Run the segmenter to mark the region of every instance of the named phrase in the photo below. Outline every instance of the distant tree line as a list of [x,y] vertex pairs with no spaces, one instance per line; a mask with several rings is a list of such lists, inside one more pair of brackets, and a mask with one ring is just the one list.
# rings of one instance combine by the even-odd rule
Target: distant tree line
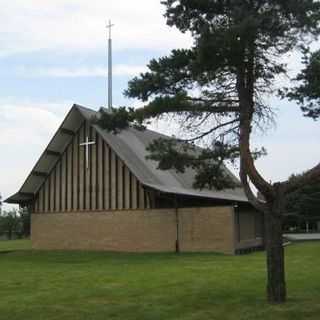
[[30,214],[27,209],[15,210],[13,209],[8,211],[2,210],[0,217],[0,239],[7,239],[12,240],[10,239],[24,238],[30,236]]
[[[284,224],[285,229],[293,228],[298,230],[306,228],[306,222],[310,225],[311,229],[318,229],[318,221],[320,221],[320,181],[315,181],[310,183],[301,185],[298,189],[291,193],[286,196],[286,205],[287,217]],[[290,181],[300,180],[303,175],[292,175],[289,180]]]
[[[307,216],[312,217],[320,217],[320,182],[317,182],[304,185],[303,186],[287,196],[287,210],[289,213],[293,213]],[[295,175],[290,178],[292,180],[298,177]]]

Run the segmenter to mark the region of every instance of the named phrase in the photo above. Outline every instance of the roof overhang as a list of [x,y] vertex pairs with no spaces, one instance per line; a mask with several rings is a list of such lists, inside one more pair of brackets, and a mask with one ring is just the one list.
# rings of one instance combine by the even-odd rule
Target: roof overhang
[[29,203],[33,200],[34,196],[34,194],[32,193],[25,193],[19,192],[11,196],[7,199],[5,201],[6,203],[13,204],[19,204],[21,205]]
[[15,204],[24,204],[32,201],[35,195],[55,165],[59,160],[61,155],[72,139],[74,135],[80,127],[84,121],[92,116],[92,110],[84,108],[75,104],[70,110],[59,128],[38,160],[19,191],[5,200],[6,203]]
[[244,194],[241,189],[236,189],[228,191],[228,190],[219,191],[211,190],[203,190],[191,189],[172,187],[165,187],[161,185],[145,184],[145,186],[155,190],[157,190],[163,193],[179,195],[202,198],[217,200],[217,199],[222,200],[238,202],[243,202],[247,203],[248,201],[247,197]]

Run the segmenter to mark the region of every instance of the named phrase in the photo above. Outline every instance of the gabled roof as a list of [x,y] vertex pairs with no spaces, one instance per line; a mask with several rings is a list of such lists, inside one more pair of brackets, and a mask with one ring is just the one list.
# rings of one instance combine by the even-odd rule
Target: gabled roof
[[[146,148],[152,141],[161,137],[171,138],[150,130],[141,131],[131,128],[122,131],[118,134],[110,133],[96,125],[93,126],[106,142],[117,154],[142,184],[147,187],[166,193],[214,199],[247,202],[247,198],[241,188],[220,191],[203,189],[199,190],[193,188],[193,183],[196,172],[192,169],[186,169],[185,173],[178,173],[174,170],[167,170],[165,171],[157,169],[157,162],[146,159],[147,153]],[[5,201],[11,203],[26,203],[32,200],[46,178],[59,159],[60,156],[71,141],[72,137],[71,133],[77,131],[84,121],[90,121],[92,117],[99,115],[96,111],[77,105],[73,105],[63,122],[39,159],[19,191]],[[238,181],[231,172],[227,171],[236,181]]]

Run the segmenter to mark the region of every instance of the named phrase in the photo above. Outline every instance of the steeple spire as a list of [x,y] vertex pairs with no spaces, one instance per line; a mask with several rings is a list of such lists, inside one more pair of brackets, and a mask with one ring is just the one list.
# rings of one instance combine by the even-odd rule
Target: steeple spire
[[109,31],[108,34],[108,110],[111,111],[112,105],[112,45],[111,28],[115,25],[111,23],[111,20],[109,20],[109,22],[107,26],[106,26]]

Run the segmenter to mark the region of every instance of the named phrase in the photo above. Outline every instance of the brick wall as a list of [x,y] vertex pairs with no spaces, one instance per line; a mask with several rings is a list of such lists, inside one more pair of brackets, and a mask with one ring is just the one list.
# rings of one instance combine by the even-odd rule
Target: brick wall
[[232,207],[213,207],[209,208],[184,208],[177,211],[173,209],[141,210],[99,212],[63,213],[32,214],[31,231],[32,245],[34,249],[91,250],[126,251],[131,252],[174,252],[176,248],[177,228],[178,223],[179,244],[181,251],[212,251],[228,253],[234,253],[234,220]]
[[234,217],[233,219],[234,212],[232,207],[213,207],[209,208],[187,208],[179,210],[179,218],[180,222],[179,227],[180,250],[193,252],[208,251],[222,252],[232,254],[234,253]]

